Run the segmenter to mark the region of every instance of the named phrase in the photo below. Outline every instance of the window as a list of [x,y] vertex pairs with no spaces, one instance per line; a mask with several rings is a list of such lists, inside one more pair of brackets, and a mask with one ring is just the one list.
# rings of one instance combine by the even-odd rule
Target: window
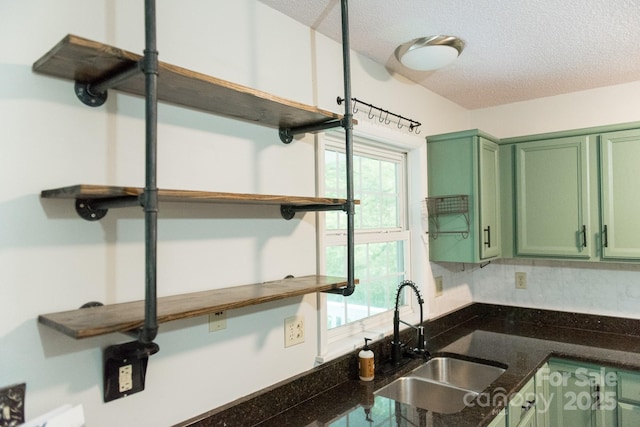
[[[339,327],[364,322],[380,314],[387,313],[394,308],[397,287],[405,278],[409,261],[409,233],[407,229],[406,153],[366,144],[358,139],[354,143],[353,175],[354,183],[354,198],[361,200],[355,211],[354,253],[355,277],[360,280],[354,293],[346,298],[340,295],[328,294],[326,298],[326,323],[327,329],[336,331]],[[346,277],[346,226],[347,218],[343,211],[324,213],[325,221],[323,235],[324,274]],[[346,197],[346,158],[344,152],[344,141],[327,138],[323,152],[324,158],[324,195],[328,197]]]

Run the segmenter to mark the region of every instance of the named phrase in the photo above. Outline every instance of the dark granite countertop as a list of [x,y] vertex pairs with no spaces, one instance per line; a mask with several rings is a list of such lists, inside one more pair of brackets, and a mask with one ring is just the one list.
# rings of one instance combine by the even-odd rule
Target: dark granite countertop
[[[440,414],[420,409],[379,396],[374,396],[374,391],[421,364],[421,360],[412,361],[402,369],[390,375],[377,374],[373,382],[365,383],[351,377],[301,403],[260,421],[234,424],[232,419],[213,414],[197,423],[184,425],[258,425],[263,427],[278,426],[308,426],[339,425],[360,426],[379,425],[387,419],[392,421],[387,424],[403,426],[421,425],[434,426],[486,426],[506,404],[505,398],[520,389],[550,357],[556,357],[620,368],[640,371],[640,320],[616,318],[481,304],[474,304],[444,318],[427,323],[428,349],[433,354],[450,353],[507,364],[507,370],[481,394],[474,404],[455,414]],[[387,357],[384,348],[388,343],[378,343],[381,357]],[[349,357],[349,369],[353,369],[355,354]]]

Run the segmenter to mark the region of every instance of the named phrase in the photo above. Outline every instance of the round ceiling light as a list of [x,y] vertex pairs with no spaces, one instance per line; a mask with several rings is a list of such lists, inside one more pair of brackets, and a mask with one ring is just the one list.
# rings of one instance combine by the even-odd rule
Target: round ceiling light
[[418,38],[403,44],[396,48],[395,53],[396,58],[406,67],[416,70],[425,71],[439,69],[453,62],[460,54],[464,48],[464,41],[454,36],[447,36],[440,35]]

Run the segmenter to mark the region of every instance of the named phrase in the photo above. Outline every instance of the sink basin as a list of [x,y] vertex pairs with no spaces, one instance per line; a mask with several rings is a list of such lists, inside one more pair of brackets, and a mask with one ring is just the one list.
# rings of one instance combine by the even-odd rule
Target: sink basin
[[434,357],[409,374],[409,376],[416,377],[461,388],[467,390],[479,392],[483,390],[500,376],[505,370],[504,368],[492,365],[465,360],[453,357],[442,356],[440,357]]
[[439,356],[431,359],[411,372],[380,389],[375,394],[424,409],[439,413],[449,414],[459,412],[474,400],[476,396],[500,376],[504,372],[505,368],[489,364],[466,360],[450,356]]
[[426,380],[416,377],[402,377],[375,392],[375,394],[397,401],[435,412],[446,414],[456,413],[461,411],[467,404],[474,400],[478,393]]

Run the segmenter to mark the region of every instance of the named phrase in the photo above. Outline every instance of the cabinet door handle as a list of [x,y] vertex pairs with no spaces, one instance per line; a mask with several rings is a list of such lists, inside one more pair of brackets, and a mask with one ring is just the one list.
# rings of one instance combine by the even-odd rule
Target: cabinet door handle
[[526,403],[527,403],[526,405],[522,405],[522,408],[524,412],[527,412],[535,406],[535,399],[533,400],[527,400]]
[[604,247],[607,248],[608,246],[608,231],[607,226],[605,223],[603,233]]
[[483,230],[487,233],[487,239],[484,243],[484,245],[486,245],[489,249],[491,246],[491,239],[490,226],[487,226],[487,228]]
[[587,247],[587,236],[586,225],[583,225],[582,227],[583,243],[583,247]]

